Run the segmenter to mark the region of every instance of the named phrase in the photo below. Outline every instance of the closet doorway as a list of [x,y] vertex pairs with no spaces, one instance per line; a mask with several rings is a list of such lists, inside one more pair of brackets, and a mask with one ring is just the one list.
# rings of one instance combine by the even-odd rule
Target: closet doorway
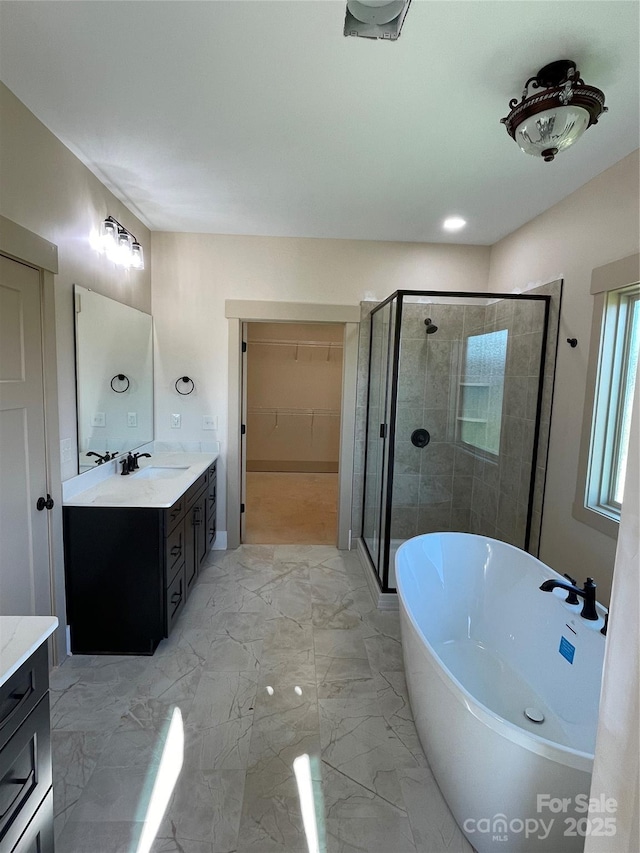
[[252,544],[335,544],[337,537],[344,324],[249,322],[244,324],[246,351],[244,361],[244,468],[245,474],[242,542]]

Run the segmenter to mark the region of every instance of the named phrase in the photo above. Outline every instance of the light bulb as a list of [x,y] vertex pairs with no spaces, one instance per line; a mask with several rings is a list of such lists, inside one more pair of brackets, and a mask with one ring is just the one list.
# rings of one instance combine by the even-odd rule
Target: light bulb
[[121,230],[118,234],[117,262],[126,268],[132,265],[132,239],[128,232]]
[[106,219],[101,223],[100,232],[100,240],[102,251],[106,253],[108,256],[116,249],[117,243],[117,235],[118,231],[116,223],[110,219]]
[[131,266],[136,269],[144,269],[144,259],[142,246],[136,241],[134,241],[131,246],[131,256],[132,254]]

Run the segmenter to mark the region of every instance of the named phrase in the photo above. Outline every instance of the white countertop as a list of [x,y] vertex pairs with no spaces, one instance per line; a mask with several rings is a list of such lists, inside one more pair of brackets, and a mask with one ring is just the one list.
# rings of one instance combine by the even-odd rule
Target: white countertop
[[[115,474],[83,491],[64,499],[64,506],[126,507],[139,508],[166,508],[172,506],[181,496],[217,458],[218,454],[195,452],[160,452],[139,460],[140,470],[125,476]],[[148,468],[165,469],[164,473],[170,474],[168,478],[146,479],[143,472]]]
[[0,686],[4,684],[54,631],[58,625],[58,617],[50,616],[0,616]]

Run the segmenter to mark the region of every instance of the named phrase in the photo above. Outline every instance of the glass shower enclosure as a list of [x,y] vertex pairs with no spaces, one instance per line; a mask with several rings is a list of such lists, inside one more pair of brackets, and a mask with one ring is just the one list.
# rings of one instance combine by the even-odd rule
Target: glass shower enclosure
[[371,312],[368,388],[366,424],[362,539],[382,592],[395,592],[394,554],[401,543],[418,534],[439,531],[468,531],[500,539],[527,550],[532,540],[533,506],[541,497],[543,472],[536,470],[545,369],[545,358],[550,301],[550,295],[506,295],[398,290]]

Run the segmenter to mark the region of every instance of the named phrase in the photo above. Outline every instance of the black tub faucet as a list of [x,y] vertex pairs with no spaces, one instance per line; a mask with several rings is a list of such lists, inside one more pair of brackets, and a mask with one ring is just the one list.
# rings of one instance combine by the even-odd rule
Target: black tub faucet
[[596,585],[592,578],[587,578],[583,589],[571,584],[551,579],[545,581],[540,585],[540,590],[547,592],[551,591],[555,588],[561,588],[576,596],[580,596],[584,599],[584,603],[581,613],[582,618],[592,621],[596,621],[599,617],[596,608]]

